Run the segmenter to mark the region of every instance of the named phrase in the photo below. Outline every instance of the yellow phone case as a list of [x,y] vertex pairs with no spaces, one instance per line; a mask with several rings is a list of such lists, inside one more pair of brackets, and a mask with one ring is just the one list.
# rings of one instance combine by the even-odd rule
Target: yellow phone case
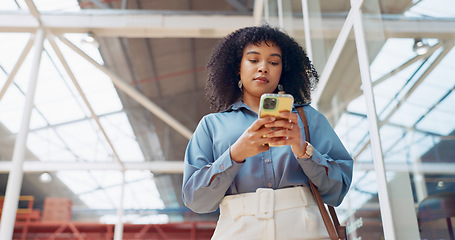
[[[292,108],[294,99],[292,95],[288,94],[263,94],[261,97],[260,103],[259,114],[258,114],[260,118],[268,116],[273,116],[277,119],[280,119],[279,113],[285,111],[286,111],[290,112]],[[278,147],[282,145],[277,145],[269,144],[269,146],[274,147]]]
[[259,112],[259,117],[272,116],[279,118],[279,113],[285,111],[286,111],[290,112],[292,108],[294,99],[292,95],[288,94],[264,94],[261,96]]

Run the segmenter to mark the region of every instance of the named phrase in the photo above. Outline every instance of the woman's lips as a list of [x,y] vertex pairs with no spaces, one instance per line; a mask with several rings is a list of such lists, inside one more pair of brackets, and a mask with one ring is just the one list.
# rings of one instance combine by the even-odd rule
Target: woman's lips
[[268,83],[268,79],[264,77],[256,77],[258,78],[254,78],[254,80],[262,83]]

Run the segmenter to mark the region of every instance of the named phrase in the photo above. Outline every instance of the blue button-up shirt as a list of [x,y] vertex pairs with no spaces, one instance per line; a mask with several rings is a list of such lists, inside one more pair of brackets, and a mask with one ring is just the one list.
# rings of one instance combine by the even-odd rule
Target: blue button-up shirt
[[[308,176],[318,188],[325,203],[335,206],[339,205],[349,189],[352,177],[353,160],[324,116],[308,104],[303,106],[308,121],[311,143],[314,148],[313,156],[308,159],[297,159],[293,153],[290,146],[272,147],[267,151],[248,158],[243,163],[237,163],[230,158],[230,147],[259,116],[240,100],[223,112],[208,114],[202,118],[189,142],[185,155],[185,163],[182,192],[185,205],[194,211],[200,213],[212,212],[216,210],[224,196],[251,192],[255,192],[257,188],[270,188],[277,189],[298,186],[309,186]],[[299,125],[304,136],[303,124],[299,118]],[[297,112],[294,107],[293,112]]]

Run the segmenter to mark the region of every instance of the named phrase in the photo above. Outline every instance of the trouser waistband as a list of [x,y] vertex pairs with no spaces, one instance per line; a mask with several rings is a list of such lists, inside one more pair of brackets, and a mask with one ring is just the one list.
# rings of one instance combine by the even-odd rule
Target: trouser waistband
[[268,188],[259,188],[255,193],[247,193],[227,196],[221,201],[220,208],[221,214],[232,215],[230,216],[234,219],[241,216],[255,216],[258,218],[273,218],[273,212],[316,204],[309,187],[294,187],[275,190]]

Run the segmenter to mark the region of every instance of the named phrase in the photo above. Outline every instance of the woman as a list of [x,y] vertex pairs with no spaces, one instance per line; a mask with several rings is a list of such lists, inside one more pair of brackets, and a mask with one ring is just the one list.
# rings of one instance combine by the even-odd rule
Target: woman
[[[292,38],[279,30],[268,26],[242,28],[227,36],[215,47],[208,64],[208,77],[206,87],[206,92],[212,108],[217,112],[203,117],[189,142],[185,156],[185,164],[183,184],[183,198],[186,205],[195,212],[204,213],[213,212],[220,206],[220,216],[213,239],[328,239],[326,230],[308,186],[308,177],[317,186],[325,203],[335,206],[339,205],[348,191],[352,176],[352,159],[324,116],[309,105],[312,89],[318,81],[318,76],[313,66],[303,50]],[[291,113],[281,113],[281,121],[271,117],[257,118],[261,95],[265,93],[276,93],[279,88],[294,96],[295,106]],[[295,108],[303,105],[308,122],[312,144],[304,140],[303,125]],[[268,143],[286,146],[278,147],[269,147]]]

